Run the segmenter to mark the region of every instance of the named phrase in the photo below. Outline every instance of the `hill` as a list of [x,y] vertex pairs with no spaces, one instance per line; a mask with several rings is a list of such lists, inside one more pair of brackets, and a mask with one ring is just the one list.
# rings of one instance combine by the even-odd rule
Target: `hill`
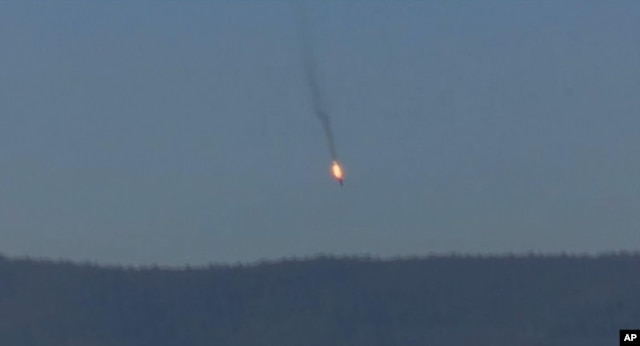
[[594,257],[548,256],[521,256],[485,257],[448,256],[391,260],[322,257],[238,266],[214,266],[199,268],[120,268],[39,260],[0,258],[0,344],[16,346],[48,345],[109,346],[178,345],[295,346],[458,345],[612,345],[617,343],[619,328],[640,328],[640,255],[617,254]]

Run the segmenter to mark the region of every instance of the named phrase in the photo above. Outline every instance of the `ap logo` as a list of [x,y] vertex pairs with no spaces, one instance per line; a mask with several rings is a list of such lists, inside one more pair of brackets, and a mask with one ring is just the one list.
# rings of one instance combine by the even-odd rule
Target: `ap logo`
[[626,345],[632,346],[633,345],[640,345],[640,330],[620,330],[620,344],[621,346]]

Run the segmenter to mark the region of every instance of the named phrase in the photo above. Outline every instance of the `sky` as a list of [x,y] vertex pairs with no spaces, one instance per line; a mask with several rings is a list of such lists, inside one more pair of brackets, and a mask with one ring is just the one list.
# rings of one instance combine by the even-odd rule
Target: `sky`
[[316,118],[303,67],[297,13],[290,1],[0,1],[0,254],[116,264],[196,265],[330,254],[392,257],[447,253],[599,252],[640,249],[640,1],[317,1],[306,5],[320,84],[346,178],[342,189],[329,175],[331,158],[320,121]]

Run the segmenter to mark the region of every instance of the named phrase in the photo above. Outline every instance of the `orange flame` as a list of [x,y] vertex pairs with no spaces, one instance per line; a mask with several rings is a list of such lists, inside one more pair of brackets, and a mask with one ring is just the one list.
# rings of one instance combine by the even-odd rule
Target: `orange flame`
[[344,179],[342,167],[340,165],[337,161],[333,161],[332,163],[332,167],[331,168],[333,177],[338,180],[342,180]]

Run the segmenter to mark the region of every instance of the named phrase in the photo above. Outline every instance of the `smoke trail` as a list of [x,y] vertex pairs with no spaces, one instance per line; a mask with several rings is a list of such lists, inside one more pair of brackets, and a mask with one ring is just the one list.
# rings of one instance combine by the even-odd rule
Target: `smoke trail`
[[332,160],[337,160],[337,155],[329,116],[321,90],[318,79],[317,64],[313,48],[307,14],[300,1],[296,1],[296,10],[298,18],[298,36],[302,50],[302,57],[306,80],[311,94],[312,102],[315,114],[322,124],[329,147],[329,149]]

